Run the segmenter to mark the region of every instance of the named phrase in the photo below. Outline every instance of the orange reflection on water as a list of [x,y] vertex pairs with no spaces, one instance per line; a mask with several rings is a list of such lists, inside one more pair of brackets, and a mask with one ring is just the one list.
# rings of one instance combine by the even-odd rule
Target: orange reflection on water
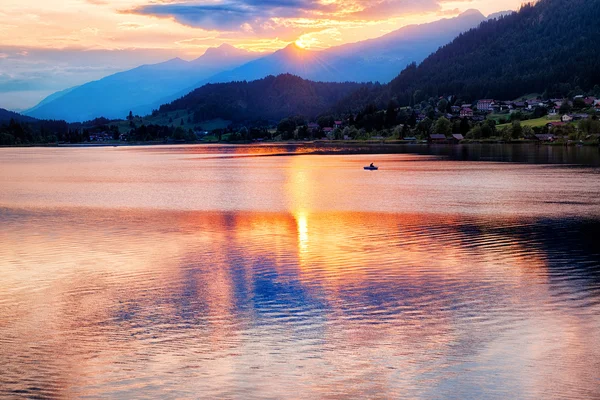
[[[451,215],[308,212],[301,208],[293,213],[100,212],[96,210],[4,211],[4,223],[0,231],[0,277],[0,360],[12,367],[0,386],[20,388],[18,382],[37,379],[48,397],[109,396],[119,394],[151,394],[156,386],[186,396],[201,391],[213,398],[247,394],[280,397],[293,390],[315,396],[337,396],[376,393],[384,397],[427,397],[429,387],[451,381],[456,374],[484,380],[488,370],[530,386],[507,394],[517,397],[539,397],[554,389],[546,378],[559,371],[547,348],[568,365],[570,377],[586,394],[594,394],[593,381],[586,372],[595,365],[598,347],[590,347],[598,339],[597,306],[589,305],[576,317],[572,315],[573,306],[586,304],[571,295],[580,289],[562,280],[565,306],[556,300],[557,292],[550,287],[549,249],[529,232],[537,221],[469,218]],[[307,181],[300,180],[299,193],[312,193]]]

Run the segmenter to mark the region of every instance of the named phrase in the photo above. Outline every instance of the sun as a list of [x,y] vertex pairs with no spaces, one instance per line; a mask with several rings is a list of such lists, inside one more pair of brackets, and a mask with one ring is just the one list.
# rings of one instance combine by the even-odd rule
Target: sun
[[301,39],[299,39],[295,41],[295,45],[303,49],[306,49],[308,46],[309,45],[305,42],[300,38]]

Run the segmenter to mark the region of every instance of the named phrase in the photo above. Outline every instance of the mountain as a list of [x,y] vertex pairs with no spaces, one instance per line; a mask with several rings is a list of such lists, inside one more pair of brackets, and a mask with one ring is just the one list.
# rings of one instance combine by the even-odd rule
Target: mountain
[[0,108],[0,123],[7,122],[9,122],[11,119],[15,121],[22,122],[31,122],[35,121],[35,118],[29,117],[15,112]]
[[29,109],[24,111],[24,113],[32,113],[39,108],[45,105],[50,103],[55,100],[61,97],[78,88],[80,86],[76,86],[74,87],[68,88],[54,93],[48,96],[35,106]]
[[204,85],[185,96],[171,103],[160,107],[159,113],[165,113],[178,110],[183,110],[194,114],[194,123],[212,119],[220,118],[237,122],[249,120],[271,120],[278,121],[283,118],[292,115],[302,115],[308,117],[314,117],[327,110],[348,94],[366,85],[354,83],[329,83],[309,81],[289,74],[284,74],[276,77],[272,76],[250,82],[244,81]]
[[37,118],[54,119],[65,119],[69,121],[89,120],[97,117],[122,118],[130,111],[136,114],[147,114],[160,105],[176,99],[205,84],[258,79],[271,75],[288,73],[316,81],[339,82],[351,81],[362,82],[374,81],[387,82],[412,61],[419,61],[460,33],[477,25],[486,18],[478,11],[470,10],[454,18],[441,20],[428,24],[407,26],[380,38],[345,45],[321,51],[312,51],[301,48],[293,44],[270,55],[257,59],[258,55],[241,50],[229,45],[208,49],[204,55],[197,59],[189,62],[176,58],[159,64],[145,65],[51,95],[24,113]]
[[312,51],[303,49],[292,43],[285,48],[263,58],[250,62],[231,71],[221,73],[205,81],[210,83],[261,79],[268,75],[275,75],[286,73],[297,75],[303,78],[317,81],[340,82],[352,81],[357,82],[367,82],[371,81],[388,82],[411,62],[419,62],[441,46],[449,42],[459,34],[479,25],[485,18],[478,10],[469,10],[454,18],[441,20],[427,24],[407,26],[378,38],[339,46],[320,51]]
[[[600,84],[600,54],[597,50],[600,46],[600,0],[541,0],[534,4],[524,5],[519,12],[484,22],[477,28],[460,35],[456,39],[427,58],[419,65],[410,65],[386,87],[388,97],[395,98],[403,105],[413,102],[417,89],[421,98],[453,95],[469,101],[481,98],[514,99],[526,93],[545,93],[549,97],[562,97],[573,91],[589,90]],[[385,99],[384,95],[380,93],[378,98]],[[372,101],[376,96],[365,101]]]
[[130,110],[135,114],[148,114],[165,100],[197,82],[225,70],[231,69],[255,59],[258,55],[225,44],[217,48],[208,49],[204,55],[192,61],[187,61],[177,58],[162,63],[142,66],[106,77],[53,95],[25,113],[36,118],[63,119],[70,121],[79,121],[88,120],[101,116],[109,118],[124,118]]
[[506,11],[502,11],[498,12],[488,15],[487,19],[489,20],[492,19],[498,19],[500,18],[514,13],[516,11],[510,10],[504,10]]

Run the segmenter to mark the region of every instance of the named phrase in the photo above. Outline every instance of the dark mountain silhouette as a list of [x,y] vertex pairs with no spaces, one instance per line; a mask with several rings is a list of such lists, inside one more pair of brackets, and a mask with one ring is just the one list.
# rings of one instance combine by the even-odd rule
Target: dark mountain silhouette
[[20,122],[32,122],[36,120],[35,118],[29,117],[15,112],[0,108],[0,122],[6,122],[12,120]]
[[418,66],[414,64],[408,67],[388,85],[389,96],[397,98],[401,104],[410,104],[416,91],[420,90],[424,96],[439,96],[454,95],[470,101],[480,98],[513,99],[528,93],[544,93],[548,97],[566,96],[572,90],[589,90],[600,83],[600,54],[597,50],[600,45],[600,1],[580,0],[542,0],[534,5],[525,5],[519,12],[484,22],[477,28],[460,35],[451,43],[443,47],[427,58]]
[[185,96],[171,103],[160,107],[159,114],[177,110],[185,110],[194,114],[194,121],[198,122],[218,118],[239,122],[249,120],[277,120],[292,115],[302,115],[308,117],[314,117],[330,108],[345,96],[364,85],[353,83],[336,83],[314,82],[289,74],[284,74],[276,77],[272,76],[249,82],[245,81],[204,85]]

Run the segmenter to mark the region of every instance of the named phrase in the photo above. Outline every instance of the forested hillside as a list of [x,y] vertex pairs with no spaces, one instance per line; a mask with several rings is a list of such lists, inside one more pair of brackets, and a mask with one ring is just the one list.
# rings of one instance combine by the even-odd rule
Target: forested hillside
[[469,102],[479,98],[514,99],[526,93],[544,93],[548,97],[561,97],[578,88],[589,90],[600,82],[600,0],[542,0],[534,5],[526,5],[517,13],[484,22],[477,28],[460,35],[451,43],[441,48],[418,65],[412,64],[391,82],[386,92],[378,94],[378,100],[382,102],[394,96],[400,104],[409,104],[415,101],[415,94],[422,97],[455,95]]
[[35,118],[29,117],[15,112],[0,108],[0,122],[7,122],[11,120],[22,122],[31,122],[35,121]]
[[291,115],[303,115],[309,117],[314,117],[329,109],[344,97],[364,86],[371,86],[354,83],[333,83],[313,82],[288,74],[276,76],[269,76],[263,79],[249,82],[244,81],[218,84],[208,84],[169,104],[161,106],[158,112],[162,113],[178,110],[187,110],[194,114],[194,122],[198,122],[218,118],[234,121],[259,120],[278,120]]

